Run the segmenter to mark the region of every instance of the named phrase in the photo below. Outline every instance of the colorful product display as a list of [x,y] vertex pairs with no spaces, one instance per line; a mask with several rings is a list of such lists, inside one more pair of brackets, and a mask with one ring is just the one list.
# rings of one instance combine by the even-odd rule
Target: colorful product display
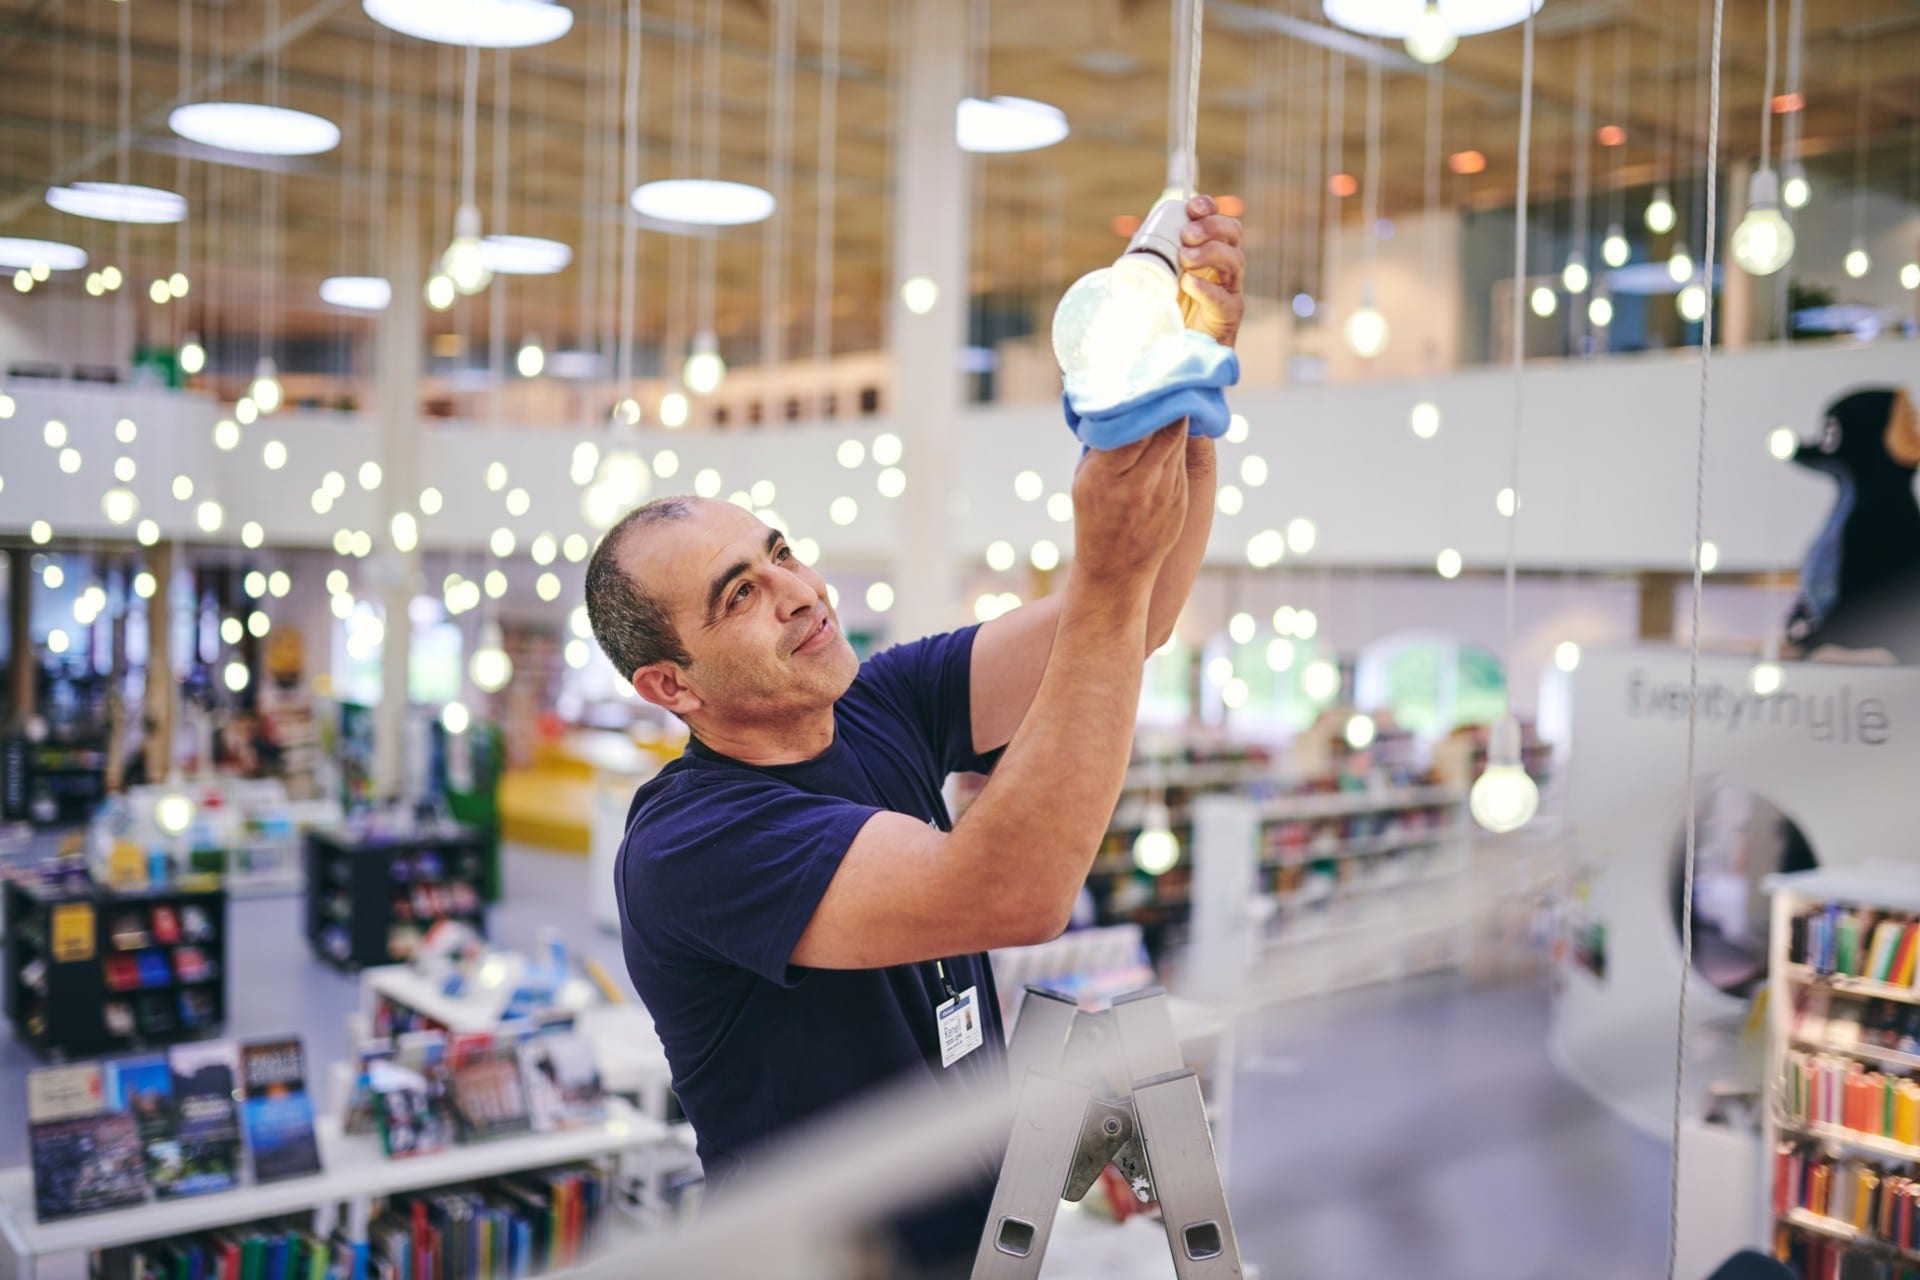
[[1792,920],[1788,956],[1793,963],[1811,966],[1817,973],[1870,980],[1915,990],[1916,969],[1920,967],[1920,923],[1911,914],[1892,914],[1831,904]]

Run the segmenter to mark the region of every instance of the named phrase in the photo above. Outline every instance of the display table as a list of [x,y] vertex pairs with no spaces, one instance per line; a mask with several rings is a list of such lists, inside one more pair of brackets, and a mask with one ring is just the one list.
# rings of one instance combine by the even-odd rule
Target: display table
[[456,1147],[399,1161],[385,1158],[375,1137],[343,1135],[331,1117],[316,1125],[323,1171],[310,1177],[248,1186],[204,1196],[150,1203],[121,1210],[43,1224],[35,1221],[32,1173],[27,1168],[0,1169],[0,1280],[35,1280],[41,1262],[47,1258],[238,1224],[343,1203],[351,1205],[387,1195],[619,1154],[669,1141],[665,1126],[610,1098],[608,1119],[599,1125]]
[[348,971],[408,959],[430,925],[445,918],[459,921],[486,934],[483,897],[487,835],[475,828],[447,824],[390,837],[361,835],[342,829],[316,829],[306,833],[306,936],[317,958]]
[[123,891],[92,884],[60,890],[23,877],[4,881],[5,1007],[18,1039],[41,1056],[59,1058],[128,1051],[216,1034],[226,1020],[227,893],[215,877],[185,877],[159,888]]

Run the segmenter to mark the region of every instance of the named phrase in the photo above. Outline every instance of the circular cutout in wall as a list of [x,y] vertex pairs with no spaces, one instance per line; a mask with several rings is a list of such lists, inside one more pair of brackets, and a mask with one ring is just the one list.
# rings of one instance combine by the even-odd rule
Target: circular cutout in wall
[[[1698,801],[1698,834],[1693,902],[1693,966],[1695,973],[1721,991],[1740,998],[1750,998],[1766,980],[1768,967],[1769,904],[1762,885],[1774,873],[1808,870],[1818,865],[1818,857],[1796,823],[1765,797],[1715,776],[1702,781]],[[1670,901],[1676,940],[1679,935],[1684,877],[1686,832],[1682,824],[1673,845]]]

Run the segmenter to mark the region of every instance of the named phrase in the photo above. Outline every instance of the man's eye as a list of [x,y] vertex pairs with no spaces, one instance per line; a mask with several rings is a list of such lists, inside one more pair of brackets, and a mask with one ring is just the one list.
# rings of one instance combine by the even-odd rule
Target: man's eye
[[730,603],[730,607],[737,606],[747,598],[752,588],[752,583],[743,583],[736,590]]
[[789,547],[783,545],[776,551],[776,563],[783,563],[791,558],[792,553]]

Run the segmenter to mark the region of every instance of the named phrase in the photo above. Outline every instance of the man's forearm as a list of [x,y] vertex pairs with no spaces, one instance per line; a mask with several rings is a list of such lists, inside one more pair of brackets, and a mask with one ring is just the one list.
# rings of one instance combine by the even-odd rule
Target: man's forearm
[[1148,652],[1158,648],[1168,639],[1202,565],[1215,510],[1216,458],[1213,439],[1194,436],[1187,441],[1188,509],[1180,537],[1162,564],[1150,597],[1147,633]]

